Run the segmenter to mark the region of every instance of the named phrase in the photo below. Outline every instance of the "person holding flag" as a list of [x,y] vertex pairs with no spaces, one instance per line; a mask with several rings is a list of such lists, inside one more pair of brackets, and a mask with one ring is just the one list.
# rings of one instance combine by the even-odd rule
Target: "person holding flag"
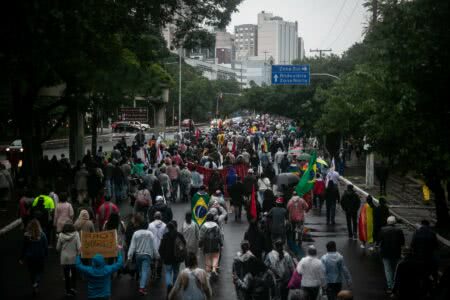
[[199,191],[195,193],[191,201],[191,205],[192,215],[193,220],[198,226],[202,226],[206,219],[206,216],[208,212],[208,206],[210,199],[209,195],[206,191],[206,188],[203,184],[199,189]]

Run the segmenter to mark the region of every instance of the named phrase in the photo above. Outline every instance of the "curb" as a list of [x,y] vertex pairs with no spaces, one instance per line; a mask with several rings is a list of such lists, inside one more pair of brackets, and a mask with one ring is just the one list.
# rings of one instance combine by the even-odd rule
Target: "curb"
[[[353,185],[356,192],[357,192],[365,197],[367,197],[369,194],[365,191],[360,188],[344,177],[340,176],[339,178],[343,183],[348,185],[349,184]],[[396,218],[401,220],[406,224],[415,229],[419,228],[420,227],[418,224],[414,224],[399,214],[391,210],[390,209],[390,213],[396,217]],[[450,249],[450,241],[446,239],[437,233],[436,233],[438,241],[445,246],[449,247]],[[377,205],[379,203],[378,199],[372,196],[373,200]]]
[[0,229],[0,236],[1,236],[7,233],[13,229],[17,227],[22,224],[22,220],[23,219],[19,218],[4,227]]

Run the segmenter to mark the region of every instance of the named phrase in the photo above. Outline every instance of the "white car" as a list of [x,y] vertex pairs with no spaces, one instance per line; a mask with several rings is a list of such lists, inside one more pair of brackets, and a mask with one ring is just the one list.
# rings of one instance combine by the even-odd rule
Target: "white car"
[[23,152],[22,141],[20,140],[15,140],[4,150],[7,152]]
[[142,123],[138,121],[130,121],[129,123],[132,125],[136,126],[136,127],[140,128],[145,131],[146,130],[150,129],[150,126],[148,124]]

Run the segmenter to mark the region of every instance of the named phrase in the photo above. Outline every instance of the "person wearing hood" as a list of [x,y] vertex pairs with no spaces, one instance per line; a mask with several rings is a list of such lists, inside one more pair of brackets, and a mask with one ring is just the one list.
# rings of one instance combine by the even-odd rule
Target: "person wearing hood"
[[302,275],[301,288],[307,292],[307,300],[316,300],[320,288],[326,284],[326,280],[325,267],[321,260],[317,258],[317,249],[312,245],[308,247],[307,256],[302,258],[299,262],[296,269],[298,273]]
[[165,275],[165,280],[167,291],[168,296],[178,276],[180,264],[184,262],[187,253],[186,250],[186,241],[181,233],[177,232],[177,223],[174,219],[167,224],[168,231],[163,235],[159,249],[159,253],[161,258],[164,265]]
[[[240,280],[244,280],[244,278],[247,273],[247,268],[248,260],[255,257],[250,250],[250,242],[244,239],[241,243],[241,251],[237,253],[236,257],[234,259],[232,267],[232,271],[233,277],[237,277]],[[246,291],[239,289],[238,285],[235,284],[236,292],[238,300],[246,300]],[[238,282],[235,279],[234,282]]]
[[[148,226],[148,230],[152,232],[155,238],[155,245],[156,249],[159,249],[161,241],[163,236],[166,231],[166,223],[162,221],[162,214],[160,211],[156,211],[153,216],[153,220]],[[156,262],[157,267],[156,272],[158,278],[160,278],[162,270],[162,265],[161,263],[158,259]]]
[[105,300],[109,299],[111,295],[111,282],[112,274],[118,271],[122,266],[123,261],[121,251],[118,252],[117,262],[110,265],[106,264],[104,257],[100,254],[95,254],[92,260],[91,266],[87,266],[82,263],[80,255],[76,257],[76,267],[79,272],[84,275],[87,280],[88,289],[87,296],[88,299]]
[[268,269],[266,265],[260,260],[254,257],[249,257],[251,258],[247,259],[245,270],[244,269],[245,275],[242,280],[233,274],[233,281],[238,290],[245,292],[245,299],[252,300],[267,300],[271,299],[271,290],[273,290],[275,286],[274,279],[272,273]]
[[281,172],[281,163],[284,156],[284,153],[281,148],[278,148],[278,149],[274,156],[274,162],[276,166],[277,174],[280,174]]
[[224,197],[221,190],[216,190],[214,194],[212,194],[210,199],[210,203],[217,203],[224,208],[226,208],[226,204],[224,198]]
[[77,280],[75,263],[77,255],[80,253],[81,244],[79,235],[71,221],[67,221],[64,225],[61,232],[58,236],[56,250],[60,252],[60,262],[63,267],[65,282],[66,296],[75,296],[76,292],[76,282]]
[[264,194],[266,190],[271,190],[272,188],[271,182],[270,182],[269,178],[261,176],[263,177],[259,178],[257,182],[258,186],[258,199],[261,206],[263,205],[264,199]]
[[327,287],[326,290],[328,300],[337,300],[337,295],[342,288],[343,279],[345,280],[348,286],[351,286],[351,276],[344,262],[343,256],[337,251],[336,247],[336,243],[333,241],[329,241],[326,245],[327,253],[320,258],[325,268],[325,274]]
[[349,184],[341,199],[341,206],[344,211],[346,216],[348,233],[349,238],[357,239],[357,227],[358,211],[361,205],[361,201],[359,197],[354,190],[353,185]]
[[185,239],[187,244],[186,245],[187,251],[192,253],[197,254],[198,250],[199,234],[199,227],[196,223],[192,221],[192,211],[190,210],[186,212],[185,216],[185,220],[182,226],[182,231],[181,231]]
[[283,250],[284,240],[280,239],[276,239],[274,243],[274,250],[268,253],[265,259],[265,264],[273,273],[275,277],[276,281],[276,293],[281,300],[287,300],[288,292],[288,283],[295,268],[295,265],[293,260],[289,253]]
[[82,232],[80,231],[90,232],[94,232],[95,230],[95,228],[93,223],[90,219],[90,216],[88,211],[83,209],[84,210],[81,210],[78,218],[75,222],[74,225],[76,230],[80,233]]
[[280,197],[276,199],[276,206],[269,211],[267,215],[271,221],[270,232],[271,230],[271,237],[272,241],[276,241],[277,239],[281,239],[286,242],[286,221],[288,217],[288,213],[284,206],[284,198]]
[[132,261],[134,256],[136,263],[136,268],[139,273],[139,288],[138,290],[141,295],[147,295],[146,286],[150,272],[151,264],[152,259],[159,259],[158,249],[156,246],[156,239],[153,233],[149,230],[143,228],[144,222],[143,218],[139,215],[134,218],[134,225],[137,230],[133,233],[128,251],[128,260]]
[[150,208],[147,215],[149,222],[153,222],[154,221],[154,217],[156,212],[160,212],[161,216],[161,220],[166,224],[173,219],[173,213],[171,208],[165,203],[164,204],[164,200],[162,196],[157,196],[156,199],[156,204],[151,207]]
[[223,236],[220,229],[218,225],[214,220],[214,215],[209,212],[206,216],[206,221],[203,225],[200,230],[200,237],[199,244],[203,251],[205,258],[206,271],[211,274],[213,278],[217,278],[218,265],[220,254],[220,250],[223,244]]
[[259,259],[262,259],[262,255],[264,251],[264,243],[265,239],[264,234],[261,230],[258,225],[258,221],[254,218],[250,218],[249,221],[249,226],[247,230],[244,235],[244,239],[249,242],[250,251]]

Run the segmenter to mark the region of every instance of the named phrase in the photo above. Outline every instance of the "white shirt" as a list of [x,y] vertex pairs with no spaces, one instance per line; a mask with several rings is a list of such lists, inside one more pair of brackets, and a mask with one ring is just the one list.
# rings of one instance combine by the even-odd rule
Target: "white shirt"
[[139,254],[145,254],[150,256],[153,258],[159,258],[159,254],[158,249],[156,246],[155,238],[152,232],[148,230],[143,229],[137,231],[133,234],[128,253],[128,258],[131,259],[134,253]]
[[317,287],[325,285],[326,281],[325,276],[325,268],[323,264],[320,259],[315,257],[307,256],[302,258],[298,264],[296,269],[298,273],[302,275],[302,281],[301,285],[305,287]]

